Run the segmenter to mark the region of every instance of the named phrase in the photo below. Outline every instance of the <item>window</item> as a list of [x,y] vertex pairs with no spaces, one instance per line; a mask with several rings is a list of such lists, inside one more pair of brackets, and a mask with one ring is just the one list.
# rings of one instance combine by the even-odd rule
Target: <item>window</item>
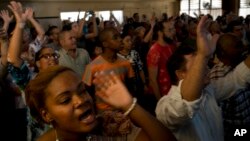
[[240,4],[239,15],[245,17],[246,17],[246,15],[250,14],[250,0],[240,0]]
[[186,13],[190,15],[191,16],[196,17],[197,15],[204,14],[210,14],[215,18],[220,15],[222,14],[222,0],[181,0],[181,8],[180,12],[182,13]]
[[[107,20],[109,20],[110,16],[110,12],[114,13],[113,14],[120,23],[124,22],[123,21],[123,11],[119,10],[116,10],[112,11],[95,11],[96,17],[102,18],[100,17],[102,16],[104,21]],[[60,15],[62,21],[64,20],[68,20],[72,22],[75,21],[77,21],[79,15],[79,19],[83,18],[85,13],[85,11],[81,11],[79,12],[75,11],[73,12],[61,12]],[[88,20],[89,17],[88,16],[86,20]]]

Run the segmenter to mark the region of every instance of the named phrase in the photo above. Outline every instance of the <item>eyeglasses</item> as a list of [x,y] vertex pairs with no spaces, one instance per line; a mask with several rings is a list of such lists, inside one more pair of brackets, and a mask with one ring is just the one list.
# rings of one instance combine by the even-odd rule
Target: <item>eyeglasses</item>
[[44,54],[39,57],[39,61],[41,58],[49,59],[53,57],[55,59],[57,59],[61,56],[57,53],[53,53],[51,54]]

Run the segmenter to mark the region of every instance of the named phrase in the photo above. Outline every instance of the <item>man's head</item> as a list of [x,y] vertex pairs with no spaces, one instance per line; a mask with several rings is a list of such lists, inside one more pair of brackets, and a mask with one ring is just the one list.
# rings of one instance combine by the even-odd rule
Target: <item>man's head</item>
[[243,54],[246,50],[246,49],[243,44],[240,38],[234,34],[228,33],[226,34],[221,35],[217,42],[216,50],[215,52],[219,60],[223,62],[224,64],[232,66],[235,66],[243,60],[244,58]]
[[114,28],[106,28],[99,34],[99,38],[105,53],[105,50],[110,50],[116,52],[120,51],[122,48],[122,40],[118,31]]
[[170,76],[171,82],[174,85],[178,85],[178,82],[183,79],[184,79],[186,75],[188,70],[189,70],[192,65],[193,60],[196,51],[191,47],[185,46],[180,46],[180,47],[176,49],[176,50],[170,58],[167,65],[168,71]]
[[133,16],[133,18],[135,22],[139,22],[139,18],[140,18],[138,13],[134,13]]
[[62,48],[64,48],[66,50],[75,49],[77,48],[76,39],[73,35],[74,34],[70,31],[62,31],[59,35],[59,42]]
[[244,31],[242,21],[238,19],[238,20],[231,21],[228,25],[228,32],[229,32],[241,38],[243,38]]
[[174,39],[176,34],[175,30],[174,23],[173,21],[167,21],[163,22],[159,22],[154,26],[153,33],[153,39],[157,40],[161,40],[162,39],[167,43],[171,44],[172,43]]

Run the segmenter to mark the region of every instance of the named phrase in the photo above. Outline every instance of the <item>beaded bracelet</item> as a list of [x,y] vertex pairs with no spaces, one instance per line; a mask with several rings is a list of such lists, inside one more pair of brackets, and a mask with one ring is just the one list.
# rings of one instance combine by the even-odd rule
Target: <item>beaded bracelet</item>
[[126,116],[134,109],[137,102],[137,98],[133,98],[133,101],[131,105],[128,109],[123,115]]

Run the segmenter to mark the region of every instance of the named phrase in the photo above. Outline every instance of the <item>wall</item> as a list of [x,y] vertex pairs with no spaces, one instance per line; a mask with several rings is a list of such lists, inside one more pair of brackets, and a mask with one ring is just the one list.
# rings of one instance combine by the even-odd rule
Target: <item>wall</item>
[[[92,10],[100,11],[105,10],[123,10],[124,12],[124,16],[128,16],[129,17],[133,15],[133,13],[137,12],[140,14],[146,14],[149,19],[152,14],[154,11],[159,18],[163,12],[167,12],[169,16],[175,15],[179,13],[179,7],[178,3],[180,3],[179,0],[19,0],[25,7],[29,7],[28,6],[33,8],[35,12],[35,16],[39,19],[40,23],[46,27],[55,23],[58,24],[60,23],[60,12],[70,11],[74,11],[83,10],[83,11]],[[0,0],[0,9],[7,9],[6,7],[10,0]]]
[[[124,15],[126,16],[130,16],[135,12],[137,12],[143,14],[150,15],[153,11],[158,15],[159,15],[164,12],[168,12],[169,15],[173,15],[173,10],[171,10],[169,10],[169,5],[172,1],[176,1],[174,0],[20,0],[25,6],[29,6],[33,7],[36,12],[36,16],[39,17],[54,17],[59,16],[59,13],[63,11],[68,11],[87,10],[91,10],[89,9],[98,10],[124,10]],[[10,0],[0,0],[0,8],[5,7],[9,1]],[[171,8],[173,9],[172,6],[171,4]]]

